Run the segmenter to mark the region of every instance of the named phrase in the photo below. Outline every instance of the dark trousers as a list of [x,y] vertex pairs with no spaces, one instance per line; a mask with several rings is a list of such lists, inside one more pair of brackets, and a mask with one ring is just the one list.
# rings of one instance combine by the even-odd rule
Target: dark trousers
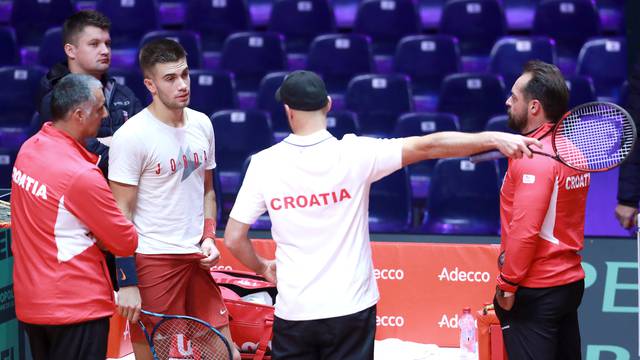
[[104,360],[106,357],[109,326],[109,317],[75,324],[65,325],[38,325],[23,323],[25,329],[28,335],[32,354],[34,360]]
[[276,317],[274,323],[274,333],[272,343],[272,360],[279,360],[362,360],[373,359],[376,324],[376,305],[369,308],[353,314],[332,318],[304,321],[289,321]]
[[581,344],[577,311],[582,299],[584,291],[584,279],[567,285],[548,288],[530,288],[520,287],[515,295],[514,307],[509,311],[500,308],[494,298],[496,314],[500,321],[506,348],[509,359],[518,360],[581,360]]

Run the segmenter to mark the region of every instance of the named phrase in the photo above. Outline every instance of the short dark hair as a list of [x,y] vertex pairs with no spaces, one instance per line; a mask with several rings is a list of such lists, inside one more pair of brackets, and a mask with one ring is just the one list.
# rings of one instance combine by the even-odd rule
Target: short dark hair
[[170,39],[163,38],[154,40],[144,45],[140,51],[139,56],[139,61],[142,72],[146,76],[151,69],[157,64],[176,62],[182,59],[185,59],[187,55],[183,47],[177,42]]
[[102,85],[98,80],[91,76],[83,74],[77,74],[71,73],[63,77],[54,87],[51,96],[51,109],[52,119],[54,122],[65,118],[69,112],[89,102],[93,103],[97,100],[93,94],[93,90],[97,88],[101,89]]
[[63,36],[63,46],[68,43],[73,44],[77,41],[77,36],[88,26],[93,26],[108,31],[110,30],[111,22],[107,17],[98,11],[90,10],[84,10],[76,13],[66,19],[63,25],[62,38]]
[[569,91],[564,78],[557,66],[537,60],[533,60],[526,63],[522,74],[531,73],[531,78],[523,90],[524,95],[529,100],[536,99],[540,102],[547,117],[554,123],[560,120],[564,114],[568,111]]

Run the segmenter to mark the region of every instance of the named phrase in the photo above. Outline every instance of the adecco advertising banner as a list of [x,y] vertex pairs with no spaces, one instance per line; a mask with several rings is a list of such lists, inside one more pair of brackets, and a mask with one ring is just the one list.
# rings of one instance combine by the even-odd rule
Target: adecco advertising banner
[[[442,346],[459,346],[457,320],[464,307],[468,306],[475,310],[479,309],[485,302],[490,302],[495,288],[496,262],[499,250],[496,245],[479,245],[372,242],[374,273],[377,279],[381,296],[377,311],[377,339],[394,338],[423,343],[432,343]],[[247,270],[228,251],[220,242],[218,247],[221,251],[221,261],[216,268],[230,270]],[[268,240],[254,240],[254,246],[259,255],[273,259],[275,251],[275,242]]]

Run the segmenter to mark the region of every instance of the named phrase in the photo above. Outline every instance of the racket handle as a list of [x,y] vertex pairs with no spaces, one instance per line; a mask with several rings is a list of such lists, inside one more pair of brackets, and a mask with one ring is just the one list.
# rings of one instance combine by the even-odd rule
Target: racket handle
[[495,160],[505,158],[505,157],[501,152],[497,151],[488,151],[490,152],[486,152],[470,156],[469,160],[473,163],[477,163],[487,161]]

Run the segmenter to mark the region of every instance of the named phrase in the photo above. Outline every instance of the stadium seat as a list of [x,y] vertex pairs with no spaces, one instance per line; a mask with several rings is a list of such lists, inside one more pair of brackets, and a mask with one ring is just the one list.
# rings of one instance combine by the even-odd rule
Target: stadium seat
[[[486,131],[495,131],[511,133],[517,133],[508,126],[508,115],[499,115],[491,118],[488,122],[486,126]],[[499,173],[499,179],[503,179],[507,169],[508,165],[508,160],[505,158],[497,160],[497,164]]]
[[531,29],[535,12],[536,6],[539,0],[503,0],[508,29],[514,31],[527,31]]
[[44,67],[49,68],[56,64],[67,60],[63,44],[62,31],[62,27],[55,27],[47,30],[42,39],[38,52],[38,64]]
[[231,194],[237,192],[245,160],[251,155],[271,146],[274,142],[272,127],[267,113],[259,110],[249,110],[245,111],[235,110],[225,110],[214,113],[211,118],[215,134],[216,156],[219,160],[217,170],[220,175],[223,194]]
[[266,75],[262,80],[260,84],[257,96],[257,104],[258,108],[269,113],[270,115],[272,126],[275,133],[289,133],[290,129],[285,114],[283,104],[275,99],[275,94],[277,90],[282,83],[285,77],[289,73],[285,72],[274,72]]
[[578,0],[541,0],[536,9],[533,26],[532,30],[534,34],[547,36],[555,40],[559,57],[575,59],[586,40],[600,34],[600,23],[596,7],[592,1]]
[[[401,115],[398,119],[393,133],[393,137],[398,137],[421,136],[443,131],[459,131],[458,119],[454,114],[442,113],[435,113],[415,112]],[[413,199],[423,199],[427,197],[431,174],[437,160],[426,160],[408,166],[411,182]]]
[[15,31],[12,27],[0,27],[0,66],[16,65],[20,63],[20,57]]
[[590,77],[580,76],[570,76],[565,79],[570,92],[569,105],[570,108],[574,107],[578,105],[594,101],[596,100],[596,96],[595,89],[592,79]]
[[523,67],[527,61],[537,59],[549,63],[555,63],[556,58],[554,41],[545,37],[538,36],[536,37],[506,37],[498,40],[491,51],[489,68],[490,72],[501,75],[503,78],[506,89],[510,89],[516,80],[522,73]]
[[413,110],[410,81],[406,75],[398,74],[379,75],[375,74],[358,75],[350,81],[345,98],[347,109],[357,113],[360,127],[363,134],[371,134],[387,136],[391,134],[395,126],[396,121],[399,115]]
[[39,67],[13,66],[8,66],[0,68],[0,110],[0,127],[26,127],[30,126],[33,114],[37,108],[37,97],[39,93],[39,84],[42,77],[46,74],[46,69]]
[[332,8],[328,0],[280,0],[274,2],[271,13],[268,29],[271,31],[281,33],[285,36],[286,41],[286,50],[290,53],[308,53],[309,46],[312,40],[317,36],[326,33],[334,33],[336,30],[335,20]]
[[232,34],[226,40],[223,47],[221,61],[221,68],[233,72],[236,77],[236,84],[239,91],[251,91],[256,92],[263,77],[269,72],[286,69],[286,57],[284,47],[284,40],[282,35],[276,33],[266,32],[246,32]]
[[315,38],[310,47],[307,68],[320,74],[323,78],[326,84],[327,90],[331,93],[344,93],[349,81],[353,76],[372,72],[373,68],[373,60],[370,39],[366,36],[358,34],[331,34],[329,35],[322,35]]
[[191,92],[190,107],[206,114],[210,115],[217,111],[237,108],[238,102],[233,75],[225,71],[207,70],[199,70],[190,70],[191,88]]
[[144,84],[144,79],[142,73],[137,69],[133,69],[111,68],[109,71],[109,75],[113,77],[119,83],[126,86],[131,89],[136,96],[141,102],[142,106],[148,105],[151,101],[151,95],[150,93]]
[[0,189],[6,190],[11,188],[11,183],[13,168],[19,147],[7,147],[3,144],[0,148]]
[[156,0],[97,0],[96,9],[108,17],[111,21],[111,26],[110,33],[114,49],[128,49],[137,48],[143,36],[148,32],[159,29],[160,25],[159,20],[159,8]]
[[429,199],[422,230],[429,233],[444,234],[459,234],[496,235],[499,230],[499,184],[498,173],[494,162],[489,161],[480,163],[474,165],[466,159],[455,158],[439,160],[434,169],[428,199]]
[[179,43],[185,50],[187,54],[188,64],[191,69],[198,69],[202,67],[203,62],[202,47],[199,34],[193,31],[175,30],[157,30],[145,34],[140,42],[139,48],[142,48],[146,44],[154,40],[165,38],[171,39]]
[[495,115],[504,113],[506,97],[502,80],[498,75],[490,74],[478,74],[463,73],[448,75],[443,81],[438,106],[438,111],[452,113],[456,114],[459,118],[461,130],[468,132],[481,131],[489,118]]
[[498,0],[451,0],[446,2],[442,14],[439,32],[457,37],[460,42],[460,48],[462,56],[487,56],[497,39],[506,34],[506,22],[503,10]]
[[355,21],[353,32],[370,36],[373,42],[373,52],[376,54],[392,55],[399,40],[404,36],[418,34],[421,32],[421,21],[415,1],[401,0],[364,0],[359,5]]
[[251,22],[255,28],[262,28],[266,27],[270,18],[271,13],[274,1],[272,0],[247,0],[250,14],[251,18]]
[[418,0],[419,11],[421,19],[422,24],[425,29],[431,30],[435,30],[439,25],[442,13],[442,9],[446,1],[444,0]]
[[13,0],[10,24],[15,28],[19,45],[24,46],[39,46],[43,35],[49,28],[61,25],[67,17],[74,13],[74,9],[71,0]]
[[385,177],[371,185],[369,200],[369,229],[371,232],[386,233],[392,233],[405,232],[410,229],[412,220],[411,191],[407,169],[403,168]]
[[351,30],[355,21],[358,5],[361,0],[332,0],[331,2],[334,9],[334,13],[336,18],[336,24],[338,28]]
[[437,97],[441,84],[443,78],[447,75],[460,71],[460,57],[457,40],[451,36],[445,35],[415,35],[404,37],[398,44],[394,59],[394,72],[407,74],[411,78],[412,88],[414,95],[429,95]]
[[621,85],[627,78],[627,47],[625,38],[602,38],[598,39],[589,40],[583,47],[578,58],[576,72],[579,75],[583,75],[591,77],[595,87],[596,95],[610,101],[614,101],[619,97]]
[[342,139],[344,135],[349,134],[354,134],[358,135],[360,132],[359,123],[357,119],[357,115],[353,112],[345,110],[341,110],[339,111],[330,111],[327,116],[327,130],[334,136],[338,139]]
[[596,0],[596,3],[603,31],[617,33],[624,33],[625,18],[624,14],[625,0]]
[[227,36],[233,33],[249,30],[251,21],[247,3],[243,0],[188,0],[185,18],[185,28],[196,31],[200,33],[202,40],[203,49],[206,51],[220,51]]

